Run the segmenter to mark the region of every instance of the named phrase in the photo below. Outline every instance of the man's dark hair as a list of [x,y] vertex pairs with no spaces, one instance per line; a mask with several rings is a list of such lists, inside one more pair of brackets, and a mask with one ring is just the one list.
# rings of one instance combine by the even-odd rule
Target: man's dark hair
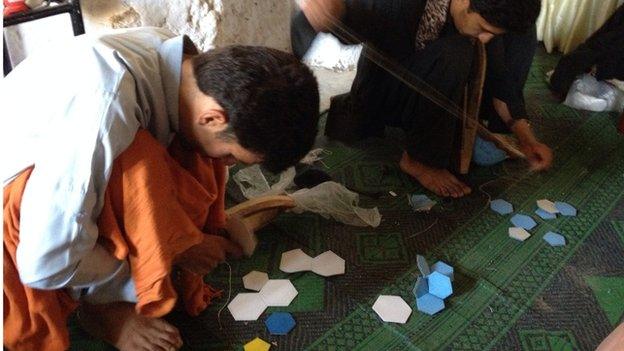
[[229,120],[230,130],[243,147],[264,157],[262,164],[267,170],[277,173],[295,164],[309,152],[315,140],[319,115],[319,101],[318,84],[312,72],[292,55],[275,49],[253,46],[229,46],[208,51],[193,58],[194,73],[199,89],[205,94],[213,98],[224,108]]
[[487,22],[497,27],[502,28],[510,32],[521,33],[528,31],[531,27],[535,25],[536,20],[539,15],[541,7],[541,0],[471,0],[470,8],[481,15]]

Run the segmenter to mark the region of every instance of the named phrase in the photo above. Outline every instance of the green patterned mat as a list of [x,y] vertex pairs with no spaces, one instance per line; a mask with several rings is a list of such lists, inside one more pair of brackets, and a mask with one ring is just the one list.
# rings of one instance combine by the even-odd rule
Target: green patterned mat
[[[264,326],[267,312],[256,322],[234,322],[226,308],[221,315],[221,328],[216,313],[224,302],[223,298],[197,319],[173,312],[169,319],[181,329],[187,350],[220,350],[241,349],[244,343],[258,336],[272,343],[275,350],[592,350],[623,319],[624,311],[624,138],[616,134],[613,115],[579,112],[557,104],[547,90],[543,77],[556,63],[557,58],[541,52],[536,59],[527,88],[528,109],[540,137],[555,149],[556,159],[553,169],[546,173],[529,175],[522,163],[510,161],[496,167],[474,168],[466,180],[474,190],[472,196],[456,201],[438,200],[440,204],[430,214],[414,214],[409,207],[405,195],[424,192],[417,184],[401,173],[396,164],[400,155],[393,133],[385,140],[369,140],[354,147],[330,144],[324,162],[335,179],[351,187],[382,194],[378,199],[362,196],[363,206],[378,206],[383,216],[382,224],[377,229],[349,227],[309,214],[286,214],[259,233],[260,244],[253,258],[231,263],[233,295],[243,290],[241,277],[252,270],[267,271],[271,278],[289,278],[300,293],[289,307],[268,310],[292,312],[298,324],[288,336],[270,337]],[[444,311],[432,317],[414,311],[406,325],[383,324],[370,307],[379,294],[401,295],[411,306],[416,305],[411,290],[418,274],[415,262],[416,254],[424,254],[431,263],[441,259],[455,267],[454,293]],[[520,243],[508,238],[509,216],[499,216],[486,208],[488,197],[485,192],[495,198],[502,197],[513,203],[516,211],[532,215],[536,200],[543,198],[570,202],[579,209],[578,217],[544,221],[534,216],[539,225],[526,242]],[[331,249],[347,261],[347,274],[324,279],[309,272],[287,275],[278,270],[281,252],[299,247],[312,256]],[[73,350],[109,349],[104,345],[89,338],[71,323]],[[549,230],[562,233],[569,243],[564,248],[551,248],[540,237]],[[212,285],[228,290],[228,267],[222,267],[207,278]],[[389,196],[388,191],[395,191],[399,197]]]

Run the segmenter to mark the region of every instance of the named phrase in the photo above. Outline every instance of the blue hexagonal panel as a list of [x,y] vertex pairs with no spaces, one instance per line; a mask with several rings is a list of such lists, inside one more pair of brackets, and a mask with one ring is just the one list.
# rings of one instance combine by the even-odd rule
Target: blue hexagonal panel
[[558,211],[564,216],[576,216],[577,212],[576,208],[569,204],[564,202],[555,202],[555,206]]
[[451,295],[453,291],[451,282],[450,278],[443,274],[438,272],[432,272],[428,277],[429,293],[441,299],[444,299]]
[[512,213],[513,211],[513,205],[510,203],[502,199],[497,199],[490,202],[490,208],[494,211],[502,215],[506,215]]
[[286,335],[295,327],[296,323],[293,317],[290,313],[284,312],[274,312],[266,319],[265,324],[268,330],[271,335]]
[[416,260],[417,266],[424,277],[428,276],[431,273],[430,268],[424,256],[420,255],[417,255]]
[[543,237],[543,238],[549,245],[554,247],[559,246],[565,246],[566,242],[565,237],[557,233],[551,232],[547,232]]
[[421,297],[429,293],[429,288],[427,280],[427,278],[423,277],[419,277],[417,280],[413,289],[413,293],[416,299],[417,298]]
[[416,300],[418,310],[429,315],[433,315],[441,311],[446,307],[443,300],[431,294],[426,294]]
[[448,277],[453,281],[454,277],[454,268],[451,266],[442,261],[437,261],[431,268],[432,270],[440,273],[443,274]]
[[511,222],[513,223],[515,227],[519,227],[524,229],[526,230],[530,230],[534,228],[537,224],[534,219],[526,215],[520,214],[516,214],[511,218]]
[[540,208],[538,208],[535,212],[539,217],[545,220],[557,219],[556,218],[556,214],[552,214]]

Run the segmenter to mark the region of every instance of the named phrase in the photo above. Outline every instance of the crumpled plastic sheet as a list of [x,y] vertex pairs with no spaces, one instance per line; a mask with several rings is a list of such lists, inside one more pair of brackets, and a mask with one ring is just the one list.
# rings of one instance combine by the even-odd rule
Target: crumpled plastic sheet
[[349,190],[342,185],[333,181],[329,181],[318,185],[309,189],[301,189],[290,195],[295,201],[297,207],[292,210],[296,213],[301,213],[305,211],[316,213],[326,218],[331,218],[345,224],[356,226],[365,226],[378,227],[381,221],[381,215],[376,207],[371,209],[367,209],[359,207],[359,195]]
[[296,172],[293,166],[280,174],[280,179],[274,185],[270,186],[266,178],[258,165],[253,165],[237,172],[232,178],[239,187],[241,191],[246,198],[251,199],[261,196],[266,196],[282,194],[294,184],[294,180]]
[[598,81],[595,77],[590,74],[584,74],[577,79],[572,85],[564,103],[565,105],[576,109],[587,110],[595,112],[611,111],[624,112],[624,92],[613,85],[603,81]]
[[326,151],[325,150],[321,148],[317,148],[310,151],[301,161],[299,162],[304,164],[311,165],[316,162],[322,160],[321,154],[325,153]]
[[290,168],[281,174],[278,183],[270,185],[257,164],[241,170],[232,177],[245,197],[250,199],[262,196],[285,194],[290,196],[294,199],[297,207],[292,210],[297,213],[307,211],[316,213],[326,218],[331,218],[344,224],[356,226],[367,226],[378,227],[381,221],[381,215],[377,208],[368,209],[359,207],[359,195],[340,184],[332,181],[322,183],[310,189],[301,189],[289,195],[287,190],[293,188],[296,173],[294,167]]
[[428,196],[420,194],[414,194],[412,195],[408,195],[408,202],[409,204],[415,212],[427,212],[431,210],[438,202],[431,200]]

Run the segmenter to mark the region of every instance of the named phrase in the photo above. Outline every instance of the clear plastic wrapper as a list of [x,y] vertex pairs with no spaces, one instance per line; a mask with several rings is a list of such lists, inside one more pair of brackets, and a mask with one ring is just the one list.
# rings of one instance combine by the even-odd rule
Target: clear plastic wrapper
[[595,112],[613,111],[624,112],[624,92],[612,84],[603,81],[599,81],[593,76],[589,74],[584,74],[572,84],[570,90],[564,103],[565,105],[576,109],[587,110]]
[[326,218],[331,218],[344,224],[356,226],[369,226],[376,227],[380,224],[381,216],[377,208],[368,209],[359,207],[359,195],[340,184],[332,181],[322,183],[312,188],[301,189],[292,193],[287,192],[295,185],[293,181],[296,173],[294,168],[290,168],[281,174],[279,180],[275,184],[270,185],[259,166],[255,165],[241,170],[234,175],[233,179],[239,187],[244,196],[249,199],[261,196],[284,194],[291,196],[298,206],[292,210],[297,213],[307,211],[316,213]]

